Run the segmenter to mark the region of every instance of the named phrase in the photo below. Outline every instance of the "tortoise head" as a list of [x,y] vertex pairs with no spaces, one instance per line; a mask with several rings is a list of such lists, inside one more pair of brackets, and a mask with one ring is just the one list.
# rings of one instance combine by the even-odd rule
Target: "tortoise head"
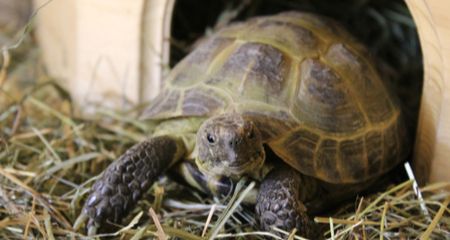
[[261,169],[264,163],[265,155],[260,131],[251,120],[244,118],[241,114],[232,113],[230,114],[223,114],[209,119],[204,122],[197,133],[197,138],[198,156],[196,160],[197,165],[202,172],[208,175],[220,175],[235,178],[237,178],[245,174],[254,173]]

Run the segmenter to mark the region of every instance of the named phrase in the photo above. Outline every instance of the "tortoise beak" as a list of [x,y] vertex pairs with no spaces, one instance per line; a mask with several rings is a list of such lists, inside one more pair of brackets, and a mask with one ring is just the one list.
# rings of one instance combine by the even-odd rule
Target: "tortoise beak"
[[238,179],[244,175],[254,175],[254,173],[259,173],[259,171],[263,166],[265,162],[265,154],[264,150],[259,150],[257,154],[250,158],[245,161],[238,159],[234,161],[213,161],[215,162],[207,161],[203,161],[197,157],[196,164],[201,172],[207,175],[220,176],[224,176],[229,177],[233,179]]

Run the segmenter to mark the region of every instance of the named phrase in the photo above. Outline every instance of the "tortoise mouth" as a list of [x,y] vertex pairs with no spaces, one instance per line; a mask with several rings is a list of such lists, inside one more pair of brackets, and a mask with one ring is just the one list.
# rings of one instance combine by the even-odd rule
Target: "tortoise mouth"
[[247,174],[252,175],[260,170],[264,164],[265,160],[265,154],[264,150],[260,150],[253,158],[252,156],[250,160],[244,162],[238,161],[230,163],[229,161],[203,161],[196,157],[196,164],[201,172],[208,175],[217,175],[229,177],[234,178],[239,178]]

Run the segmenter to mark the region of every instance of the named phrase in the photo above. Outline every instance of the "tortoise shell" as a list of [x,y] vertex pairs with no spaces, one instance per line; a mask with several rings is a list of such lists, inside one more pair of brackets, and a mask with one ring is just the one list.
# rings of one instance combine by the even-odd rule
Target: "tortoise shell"
[[261,130],[265,143],[288,164],[302,173],[332,183],[352,183],[364,181],[388,171],[401,160],[405,152],[404,145],[405,131],[399,106],[382,81],[373,63],[369,58],[367,50],[335,22],[328,18],[306,13],[288,12],[273,16],[256,18],[224,28],[203,42],[171,71],[161,93],[143,113],[143,119],[163,119],[196,116],[208,117],[227,112],[238,112],[251,119]]

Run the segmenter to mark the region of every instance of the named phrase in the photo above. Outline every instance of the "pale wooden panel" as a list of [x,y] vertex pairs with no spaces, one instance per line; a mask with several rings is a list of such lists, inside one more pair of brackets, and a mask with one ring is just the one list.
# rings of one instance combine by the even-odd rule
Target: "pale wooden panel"
[[137,103],[139,99],[139,72],[141,20],[143,0],[126,1],[120,0],[76,0],[76,22],[77,26],[75,62],[75,72],[70,87],[72,95],[78,100],[80,105],[89,106],[85,104],[93,102],[117,108],[125,107],[127,102]]
[[450,3],[446,0],[408,0],[407,3],[417,25],[423,53],[424,57],[424,83],[422,100],[414,154],[414,169],[421,183],[428,181],[450,181],[450,72],[450,14]]
[[[44,54],[44,59],[51,75],[63,80],[63,84],[71,93],[76,102],[85,113],[95,112],[95,105],[123,108],[129,104],[153,98],[159,91],[163,76],[163,72],[169,60],[169,47],[170,25],[174,0],[135,0],[131,1],[117,0],[62,0],[52,2],[42,9],[38,16],[38,38]],[[35,0],[35,9],[43,4],[47,0]]]
[[[77,27],[76,22],[76,0],[68,0],[66,1],[54,1],[42,8],[37,16],[37,36],[40,46],[43,50],[42,53],[48,70],[51,75],[55,77],[63,80],[64,86],[68,86],[69,80],[69,76],[73,76],[74,72],[75,60],[74,56],[76,52],[75,43]],[[47,2],[47,0],[35,0],[34,2],[35,8],[41,6]]]

